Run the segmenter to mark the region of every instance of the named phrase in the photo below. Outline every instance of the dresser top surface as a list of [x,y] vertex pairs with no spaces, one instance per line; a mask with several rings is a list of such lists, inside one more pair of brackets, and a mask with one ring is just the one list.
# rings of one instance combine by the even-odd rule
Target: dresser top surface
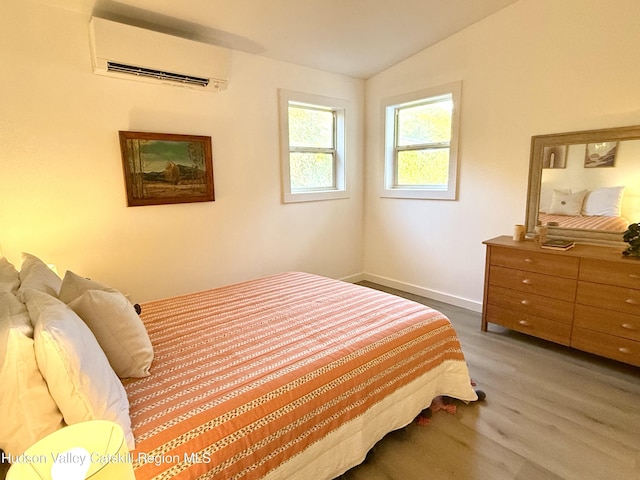
[[520,242],[513,240],[511,236],[504,235],[482,242],[489,246],[497,246],[511,248],[523,251],[529,251],[554,255],[573,256],[583,258],[591,258],[619,262],[636,264],[640,265],[640,258],[634,257],[626,257],[621,254],[624,248],[618,247],[595,245],[576,244],[574,247],[567,250],[554,250],[541,248],[540,244],[533,241],[533,239],[526,239]]

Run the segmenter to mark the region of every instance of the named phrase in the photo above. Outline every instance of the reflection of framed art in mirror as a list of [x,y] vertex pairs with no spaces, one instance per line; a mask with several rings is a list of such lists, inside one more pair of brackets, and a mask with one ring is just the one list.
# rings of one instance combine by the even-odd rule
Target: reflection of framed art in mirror
[[600,142],[596,143],[587,143],[585,151],[585,159],[584,168],[613,167],[615,163],[615,159],[617,151],[618,142]]
[[566,157],[568,148],[565,144],[561,146],[548,146],[543,149],[543,159],[542,168],[566,168]]

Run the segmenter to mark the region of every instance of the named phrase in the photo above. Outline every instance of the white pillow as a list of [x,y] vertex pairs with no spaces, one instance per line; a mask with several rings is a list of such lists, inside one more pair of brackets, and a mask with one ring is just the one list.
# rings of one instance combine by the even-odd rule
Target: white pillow
[[0,447],[5,453],[17,456],[45,436],[64,426],[62,415],[57,406],[38,367],[34,350],[33,329],[26,307],[12,293],[0,292],[0,383],[2,390],[0,397],[0,410],[2,417],[0,424]]
[[69,305],[91,329],[116,374],[121,378],[134,377],[145,377],[149,375],[149,371],[154,355],[153,348],[143,323],[126,297],[117,291],[88,290],[77,298],[71,301]]
[[37,257],[27,253],[23,253],[23,262],[21,266],[20,275],[21,283],[19,289],[19,297],[24,303],[24,291],[28,289],[32,289],[44,292],[54,296],[58,296],[62,281],[44,262]]
[[89,329],[73,310],[57,299],[41,292],[27,289],[25,296],[30,315],[35,324],[34,340],[37,363],[58,406],[63,414],[65,422],[70,425],[84,421],[97,419],[114,421],[122,427],[129,449],[133,450],[135,446],[129,415],[129,404],[124,387],[111,368],[97,341]]
[[0,292],[10,292],[14,294],[17,292],[20,284],[20,280],[19,273],[11,263],[4,257],[0,257]]
[[581,214],[584,197],[587,191],[583,190],[578,192],[571,193],[567,193],[560,190],[554,190],[549,211],[550,214],[576,216]]
[[543,182],[541,185],[539,211],[543,213],[549,213],[551,205],[552,198],[554,190],[563,193],[570,193],[570,189],[555,189],[547,183]]
[[621,207],[625,186],[617,186],[615,187],[603,187],[590,192],[586,196],[582,212],[583,215],[592,216],[621,216]]
[[78,275],[71,271],[66,271],[65,275],[62,281],[58,297],[60,300],[67,304],[89,290],[99,290],[113,292],[117,292],[117,290],[96,281],[85,278]]

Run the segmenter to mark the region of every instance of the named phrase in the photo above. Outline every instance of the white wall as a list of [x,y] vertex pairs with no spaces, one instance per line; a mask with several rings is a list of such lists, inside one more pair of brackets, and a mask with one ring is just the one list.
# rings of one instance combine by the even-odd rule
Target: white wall
[[[362,192],[363,82],[234,51],[228,91],[213,94],[104,77],[92,74],[88,40],[88,17],[26,0],[3,0],[0,5],[3,27],[0,31],[0,158],[2,185],[0,192],[0,244],[3,254],[19,267],[23,250],[56,264],[61,275],[67,268],[113,286],[142,301],[203,289],[285,270],[304,270],[340,279],[363,272]],[[286,205],[281,203],[277,98],[278,87],[351,100],[349,156],[352,193],[351,199]],[[216,202],[127,208],[118,139],[118,129],[212,136]]]
[[[481,241],[503,234],[510,234],[514,223],[523,223],[525,215],[530,140],[532,135],[640,124],[640,31],[637,27],[640,16],[640,3],[635,0],[520,0],[511,6],[368,80],[366,86],[366,119],[365,272],[369,279],[479,310],[482,297],[485,249]],[[382,184],[383,148],[382,102],[384,98],[458,80],[463,82],[460,138],[459,201],[405,200],[380,198],[377,191]]]
[[[21,251],[29,251],[58,266],[108,283],[142,301],[211,287],[282,270],[305,270],[341,279],[364,271],[369,279],[479,309],[484,269],[484,239],[511,232],[513,224],[524,221],[530,137],[539,134],[640,124],[640,32],[636,32],[640,6],[636,0],[522,0],[365,82],[338,76],[234,51],[229,90],[218,95],[106,78],[91,73],[86,17],[39,4],[34,0],[5,0],[0,3],[0,164],[0,246],[5,256],[18,265]],[[459,201],[438,201],[382,199],[377,194],[382,181],[382,98],[459,80],[463,81],[461,131]],[[289,205],[281,204],[277,119],[277,88],[283,88],[349,99],[354,106],[349,148],[353,194],[349,200]],[[117,134],[118,129],[212,135],[216,202],[127,208]],[[363,207],[363,149],[366,153],[366,193]]]

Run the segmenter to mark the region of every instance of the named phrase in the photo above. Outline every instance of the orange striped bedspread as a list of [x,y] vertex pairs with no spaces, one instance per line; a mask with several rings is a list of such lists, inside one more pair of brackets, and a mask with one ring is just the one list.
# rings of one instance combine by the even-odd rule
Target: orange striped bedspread
[[[313,461],[304,457],[307,447],[336,439],[334,433],[367,413],[385,397],[427,377],[434,385],[433,394],[453,394],[464,400],[475,400],[457,335],[445,315],[422,305],[368,288],[305,273],[285,273],[211,290],[143,304],[142,317],[154,346],[155,356],[150,377],[125,382],[136,446],[133,456],[136,479],[254,479],[277,476],[279,466],[289,461]],[[405,412],[409,420],[432,402],[430,397],[414,412]]]

